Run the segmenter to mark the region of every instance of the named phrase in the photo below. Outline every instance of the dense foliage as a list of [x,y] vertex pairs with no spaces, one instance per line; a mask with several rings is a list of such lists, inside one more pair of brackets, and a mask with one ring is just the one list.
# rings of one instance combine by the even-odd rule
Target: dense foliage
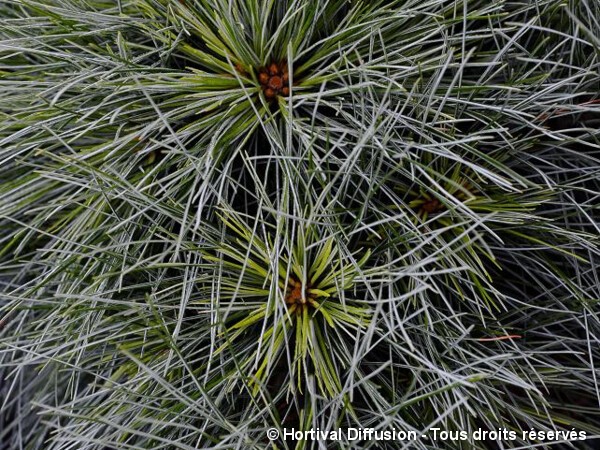
[[[0,0],[0,448],[10,450],[257,448],[318,448],[316,441],[268,441],[267,429],[326,430],[350,427],[425,432],[433,426],[450,431],[499,430],[573,430],[600,436],[600,3],[594,0],[87,0]],[[508,442],[417,440],[411,443],[329,442],[330,448],[524,448],[557,446],[519,435]],[[594,445],[590,439],[571,443],[576,449]]]

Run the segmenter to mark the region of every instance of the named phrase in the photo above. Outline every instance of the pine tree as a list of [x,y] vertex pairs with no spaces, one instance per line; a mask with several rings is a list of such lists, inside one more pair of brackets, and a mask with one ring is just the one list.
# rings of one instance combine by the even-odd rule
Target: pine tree
[[[555,440],[572,441],[572,448],[593,448],[593,436],[600,436],[600,237],[600,3],[594,0],[368,0],[0,0],[0,448],[14,450],[121,449],[404,448],[425,449],[556,448]],[[335,442],[268,438],[267,430],[331,431],[350,427],[417,434],[414,442],[353,441],[348,435]],[[475,431],[515,430],[515,440],[476,440]],[[537,439],[531,431],[579,431],[578,438]],[[465,440],[435,440],[429,429],[467,433]]]

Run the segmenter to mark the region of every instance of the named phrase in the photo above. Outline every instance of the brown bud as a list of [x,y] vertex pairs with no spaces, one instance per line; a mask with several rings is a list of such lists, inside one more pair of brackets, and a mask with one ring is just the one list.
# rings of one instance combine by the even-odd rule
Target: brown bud
[[267,73],[263,72],[262,71],[259,75],[259,80],[261,84],[266,85],[269,81],[269,77]]
[[280,76],[274,76],[269,79],[268,85],[271,89],[276,90],[280,90],[283,86],[283,82]]
[[433,213],[438,211],[442,209],[442,205],[440,201],[437,199],[431,199],[433,200],[429,200],[422,205],[421,209],[425,212],[429,213]]

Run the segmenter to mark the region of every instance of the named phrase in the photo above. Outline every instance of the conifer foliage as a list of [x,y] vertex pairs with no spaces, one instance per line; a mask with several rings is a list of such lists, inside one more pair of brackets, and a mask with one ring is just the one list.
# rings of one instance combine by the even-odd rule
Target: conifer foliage
[[[13,450],[410,448],[421,449],[557,448],[554,442],[518,433],[513,441],[479,441],[472,436],[476,430],[576,430],[588,434],[572,448],[591,448],[600,431],[600,3],[594,0],[0,0],[0,448]],[[269,440],[267,429],[332,430],[350,427],[415,432],[419,438],[411,442]],[[445,441],[419,437],[432,428],[467,432],[464,440]]]

